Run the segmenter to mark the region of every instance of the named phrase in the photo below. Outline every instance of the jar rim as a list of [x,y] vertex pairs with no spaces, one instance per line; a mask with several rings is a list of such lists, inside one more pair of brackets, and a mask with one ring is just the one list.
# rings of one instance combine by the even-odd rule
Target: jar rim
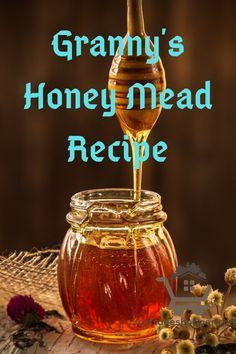
[[140,191],[142,197],[138,200],[134,199],[134,192],[132,189],[116,188],[109,188],[105,189],[95,189],[82,191],[72,196],[70,205],[72,210],[67,215],[67,221],[71,224],[76,225],[88,222],[108,224],[112,222],[117,224],[132,223],[157,222],[165,222],[167,215],[162,211],[161,199],[160,195],[154,192],[144,190]]
[[141,196],[139,200],[135,200],[134,195],[134,190],[127,188],[106,188],[102,189],[90,189],[79,192],[75,194],[71,198],[71,207],[76,209],[77,207],[81,208],[82,206],[87,207],[91,204],[95,202],[99,204],[100,202],[103,204],[107,202],[108,203],[112,201],[118,203],[133,203],[131,204],[137,203],[146,205],[148,203],[155,203],[161,204],[161,196],[157,193],[152,191],[144,190],[140,190]]

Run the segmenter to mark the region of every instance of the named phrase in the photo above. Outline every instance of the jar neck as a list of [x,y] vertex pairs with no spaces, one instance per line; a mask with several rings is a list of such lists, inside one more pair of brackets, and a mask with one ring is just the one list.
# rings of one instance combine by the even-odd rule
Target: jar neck
[[143,12],[142,4],[142,0],[127,0],[128,13],[127,14],[127,34],[131,36],[138,36],[143,37],[146,35],[145,28]]
[[145,225],[153,223],[163,223],[168,216],[162,211],[161,198],[157,193],[146,191],[141,191],[141,198],[138,202],[133,199],[133,190],[125,189],[105,189],[103,190],[92,190],[78,193],[71,198],[71,211],[67,216],[67,221],[72,225],[79,228],[85,225],[101,226],[101,225],[113,228],[135,225]]

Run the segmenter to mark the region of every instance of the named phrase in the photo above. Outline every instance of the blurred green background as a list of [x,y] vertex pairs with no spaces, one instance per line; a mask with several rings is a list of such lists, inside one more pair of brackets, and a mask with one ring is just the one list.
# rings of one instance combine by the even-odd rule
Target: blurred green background
[[[98,35],[126,35],[126,1],[94,0],[37,0],[29,1],[24,0],[17,2],[2,2],[0,14],[1,47],[0,64],[0,99],[1,145],[0,204],[1,210],[0,237],[0,252],[58,245],[61,242],[68,227],[65,221],[71,195],[83,189],[110,187],[132,187],[131,165],[124,163],[114,164],[108,161],[102,164],[76,162],[68,165],[67,141],[68,135],[84,135],[90,144],[100,139],[108,144],[123,137],[116,118],[102,118],[102,108],[95,111],[84,110],[24,110],[24,91],[26,82],[36,83],[46,82],[48,89],[71,87],[77,87],[83,91],[93,87],[99,90],[106,87],[111,58],[92,58],[86,50],[82,57],[69,62],[54,55],[51,45],[52,36],[61,29],[69,29],[76,35],[86,35],[92,38]],[[235,40],[236,36],[235,19],[236,2],[232,0],[144,0],[144,9],[147,33],[152,36],[160,35],[162,26],[167,28],[166,40],[161,42],[162,59],[166,70],[168,85],[176,92],[186,87],[194,91],[201,87],[206,80],[211,80],[213,109],[201,111],[196,109],[180,111],[176,108],[163,111],[150,137],[150,144],[162,139],[168,143],[168,160],[163,164],[158,164],[151,159],[145,164],[143,188],[157,191],[162,195],[164,208],[169,217],[166,225],[175,243],[180,263],[196,262],[208,276],[208,280],[219,288],[223,283],[223,274],[226,268],[236,265],[235,249],[236,149],[235,86]],[[168,40],[178,34],[184,38],[185,53],[177,59],[168,55]]]

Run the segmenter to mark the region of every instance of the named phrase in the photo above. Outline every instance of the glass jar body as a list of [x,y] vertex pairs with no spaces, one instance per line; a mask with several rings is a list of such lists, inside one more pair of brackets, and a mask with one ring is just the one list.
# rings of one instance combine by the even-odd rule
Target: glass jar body
[[[136,342],[151,338],[156,335],[155,326],[160,319],[159,314],[161,307],[169,306],[169,296],[164,284],[157,281],[158,277],[166,277],[175,292],[176,282],[170,277],[175,271],[177,262],[173,245],[169,235],[163,224],[164,213],[160,210],[156,213],[156,217],[151,217],[145,208],[149,208],[145,205],[137,207],[137,202],[127,199],[117,199],[118,191],[116,191],[114,199],[106,199],[103,195],[89,206],[89,213],[77,212],[68,214],[71,227],[68,231],[61,249],[58,270],[59,289],[64,307],[72,323],[74,332],[85,339],[109,343],[121,343]],[[78,217],[83,223],[78,222]]]

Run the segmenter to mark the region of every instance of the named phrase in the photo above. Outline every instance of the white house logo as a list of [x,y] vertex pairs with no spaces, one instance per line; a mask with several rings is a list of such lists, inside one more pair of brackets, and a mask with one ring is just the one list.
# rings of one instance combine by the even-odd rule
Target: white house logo
[[208,309],[204,304],[212,288],[211,285],[208,285],[204,295],[201,297],[195,297],[191,292],[193,286],[198,283],[206,284],[206,275],[201,271],[199,266],[194,263],[187,263],[186,266],[178,266],[175,273],[171,277],[178,280],[178,293],[181,292],[181,296],[175,295],[172,289],[168,279],[164,277],[162,278],[156,278],[157,282],[163,282],[169,294],[170,298],[170,303],[168,307],[172,309],[177,315],[181,315],[186,308],[187,308],[197,314],[201,314]]

